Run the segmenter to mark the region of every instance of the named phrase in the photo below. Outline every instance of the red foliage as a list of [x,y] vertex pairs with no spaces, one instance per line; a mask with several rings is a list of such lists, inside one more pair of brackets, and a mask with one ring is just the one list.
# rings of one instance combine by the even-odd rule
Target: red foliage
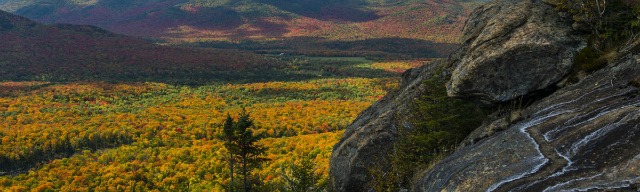
[[[49,14],[31,16],[39,21],[54,23],[88,24],[95,25],[120,33],[137,36],[150,36],[162,38],[174,38],[191,41],[204,39],[217,40],[263,39],[307,36],[337,39],[404,38],[427,40],[442,43],[455,43],[460,34],[460,29],[466,16],[470,11],[470,7],[466,4],[451,0],[428,0],[414,3],[389,4],[384,6],[371,5],[360,7],[347,4],[321,4],[329,6],[319,7],[310,7],[305,11],[293,13],[276,5],[265,5],[241,3],[210,7],[202,4],[208,1],[183,3],[185,1],[143,1],[124,8],[115,8],[104,5],[86,6],[63,5],[52,7],[56,10]],[[247,13],[236,11],[244,9],[268,10],[260,13],[251,12]]]

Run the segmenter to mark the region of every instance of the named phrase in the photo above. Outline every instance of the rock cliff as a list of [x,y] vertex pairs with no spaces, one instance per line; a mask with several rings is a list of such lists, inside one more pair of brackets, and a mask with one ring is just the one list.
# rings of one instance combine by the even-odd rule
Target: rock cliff
[[[570,28],[572,23],[543,1],[537,0],[495,0],[480,7],[471,15],[465,27],[462,47],[448,59],[437,64],[412,70],[407,73],[400,89],[390,94],[361,114],[347,130],[343,138],[334,148],[330,165],[330,191],[370,191],[368,170],[387,163],[381,157],[389,153],[398,137],[398,126],[411,127],[411,102],[426,92],[421,82],[435,75],[451,77],[446,89],[450,96],[469,98],[491,105],[514,100],[544,90],[553,92],[548,96],[538,97],[530,104],[505,117],[488,119],[470,135],[464,145],[448,157],[426,170],[421,170],[410,188],[414,191],[584,191],[597,190],[640,191],[640,123],[640,54],[631,52],[600,70],[588,75],[573,85],[557,87],[558,82],[566,79],[572,68],[574,55],[587,44],[585,38]],[[438,73],[432,69],[437,65],[445,65],[450,73]]]
[[440,75],[435,73],[434,68],[442,63],[428,65],[407,71],[404,75],[401,89],[390,93],[362,113],[357,118],[347,129],[342,139],[334,147],[332,154],[330,166],[331,174],[330,183],[332,191],[364,191],[368,186],[368,182],[371,178],[368,169],[380,164],[385,164],[384,156],[392,150],[392,144],[396,140],[397,134],[397,125],[408,126],[408,121],[411,108],[409,103],[424,93],[425,88],[422,82],[427,78],[433,75]]

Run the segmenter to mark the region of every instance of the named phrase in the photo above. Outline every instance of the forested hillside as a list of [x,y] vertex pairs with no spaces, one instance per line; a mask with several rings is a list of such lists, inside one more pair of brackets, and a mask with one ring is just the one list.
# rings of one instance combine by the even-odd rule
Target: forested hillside
[[[185,83],[202,81],[223,80],[232,77],[234,71],[253,70],[286,67],[283,63],[269,57],[236,51],[171,47],[152,44],[141,39],[118,35],[93,26],[63,25],[43,25],[15,15],[0,11],[0,58],[0,80],[28,80],[61,81],[88,80],[119,81],[144,81],[152,80],[156,81]],[[246,76],[246,79],[259,77]]]
[[88,24],[99,26],[118,33],[140,36],[149,36],[193,41],[216,40],[265,39],[296,37],[319,37],[335,40],[360,40],[374,38],[399,38],[416,39],[440,43],[457,43],[457,38],[460,34],[459,29],[471,8],[476,5],[475,1],[435,0],[350,0],[346,1],[306,0],[302,1],[284,0],[162,0],[121,1],[109,0],[79,1],[71,0],[31,0],[27,1],[6,0],[0,2],[0,9],[12,12],[41,22],[54,23]]

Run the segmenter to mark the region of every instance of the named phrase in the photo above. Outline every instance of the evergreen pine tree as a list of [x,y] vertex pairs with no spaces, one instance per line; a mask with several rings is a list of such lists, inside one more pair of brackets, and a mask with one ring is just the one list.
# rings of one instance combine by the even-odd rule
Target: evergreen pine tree
[[254,135],[250,128],[254,125],[247,112],[243,109],[237,121],[234,121],[232,117],[228,114],[224,124],[223,130],[225,142],[225,146],[229,152],[229,165],[231,180],[230,187],[230,191],[234,191],[234,168],[236,160],[238,160],[242,169],[243,187],[243,191],[248,192],[250,188],[248,181],[251,169],[259,164],[266,159],[261,157],[265,152],[264,148],[255,144],[260,138]]
[[229,152],[229,160],[230,178],[230,182],[229,191],[234,191],[234,166],[236,157],[235,157],[237,153],[238,155],[237,144],[237,138],[235,134],[234,121],[232,117],[228,114],[224,124],[223,129],[224,138],[225,142],[224,145],[227,149]]

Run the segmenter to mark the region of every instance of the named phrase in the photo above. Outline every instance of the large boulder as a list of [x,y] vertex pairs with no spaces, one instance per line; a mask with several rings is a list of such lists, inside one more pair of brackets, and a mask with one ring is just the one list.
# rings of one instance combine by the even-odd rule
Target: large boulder
[[538,0],[497,0],[488,3],[476,9],[469,18],[465,26],[463,36],[463,46],[450,59],[454,60],[452,76],[447,86],[448,95],[458,97],[472,97],[488,103],[492,103],[508,101],[551,86],[561,80],[570,72],[574,55],[585,45],[585,40],[574,34],[569,20],[560,16],[552,6]]
[[640,80],[640,55],[626,57],[607,68],[590,75],[576,84],[564,88],[522,110],[523,120],[511,124],[503,131],[480,141],[462,148],[438,164],[433,168],[424,172],[414,187],[414,191],[591,191],[640,191],[640,122],[640,96],[639,92]]

